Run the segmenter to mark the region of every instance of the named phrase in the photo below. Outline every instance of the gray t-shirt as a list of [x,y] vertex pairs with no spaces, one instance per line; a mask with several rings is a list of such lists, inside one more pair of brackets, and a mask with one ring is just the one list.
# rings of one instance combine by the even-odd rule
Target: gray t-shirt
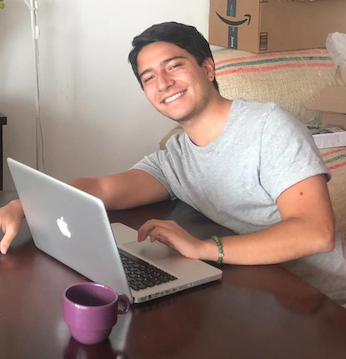
[[[185,133],[173,136],[167,141],[166,149],[147,156],[133,167],[148,172],[163,184],[170,194],[171,198],[178,198],[216,222],[241,234],[257,231],[280,221],[281,217],[276,202],[281,193],[298,182],[315,175],[322,174],[329,180],[330,174],[324,163],[309,131],[287,111],[272,103],[253,102],[242,99],[235,99],[232,104],[228,120],[221,135],[208,145],[200,147],[195,145]],[[310,274],[305,272],[305,279],[311,283]],[[338,261],[340,268],[342,259],[345,268],[345,262],[342,255]],[[288,266],[295,267],[291,261]],[[314,282],[315,286],[322,288]]]

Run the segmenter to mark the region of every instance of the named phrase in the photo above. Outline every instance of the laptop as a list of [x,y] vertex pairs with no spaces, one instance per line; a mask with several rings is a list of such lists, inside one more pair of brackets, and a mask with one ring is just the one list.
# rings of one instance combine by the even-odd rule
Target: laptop
[[185,258],[175,250],[158,242],[152,243],[148,240],[141,242],[137,242],[137,231],[120,223],[110,224],[103,202],[99,199],[71,186],[12,159],[7,160],[17,192],[22,204],[27,222],[35,244],[39,249],[93,281],[107,285],[115,289],[118,293],[127,295],[132,303],[140,303],[167,295],[206,283],[220,279],[222,275],[222,271],[215,267],[204,262]]

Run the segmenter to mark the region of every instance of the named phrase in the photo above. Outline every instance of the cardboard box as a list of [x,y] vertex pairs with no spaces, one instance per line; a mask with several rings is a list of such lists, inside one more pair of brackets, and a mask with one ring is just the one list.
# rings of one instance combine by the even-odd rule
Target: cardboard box
[[304,49],[325,47],[327,35],[333,32],[346,32],[346,0],[338,0],[292,1],[286,0],[210,0],[209,29],[209,40],[210,44],[224,47],[258,53]]
[[346,146],[346,130],[337,126],[330,126],[332,127],[328,127],[318,130],[312,131],[314,141],[319,149],[325,148],[329,148],[340,147]]
[[346,130],[346,68],[341,68],[339,67],[337,71],[336,77],[336,81],[340,86],[330,86],[322,89],[318,95],[307,101],[303,106],[309,110],[316,110],[322,112],[322,127],[329,125],[336,125],[343,126]]

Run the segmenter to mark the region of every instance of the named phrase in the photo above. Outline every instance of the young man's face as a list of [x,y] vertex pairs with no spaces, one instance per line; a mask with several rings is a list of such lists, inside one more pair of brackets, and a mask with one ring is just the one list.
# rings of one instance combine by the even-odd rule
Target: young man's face
[[211,91],[215,91],[212,82],[214,78],[214,68],[212,59],[206,59],[200,67],[195,58],[185,50],[173,44],[164,42],[157,42],[146,46],[139,52],[137,60],[138,70],[145,94],[154,107],[163,115],[178,122],[188,121],[194,117],[202,113],[207,106],[211,96]]

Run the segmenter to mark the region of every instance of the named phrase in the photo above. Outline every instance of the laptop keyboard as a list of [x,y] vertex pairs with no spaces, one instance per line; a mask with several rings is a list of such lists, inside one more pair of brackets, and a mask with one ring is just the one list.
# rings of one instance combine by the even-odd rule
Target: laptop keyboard
[[127,278],[130,286],[133,290],[137,291],[172,281],[176,280],[177,278],[162,270],[136,257],[122,251],[121,251],[120,255]]

